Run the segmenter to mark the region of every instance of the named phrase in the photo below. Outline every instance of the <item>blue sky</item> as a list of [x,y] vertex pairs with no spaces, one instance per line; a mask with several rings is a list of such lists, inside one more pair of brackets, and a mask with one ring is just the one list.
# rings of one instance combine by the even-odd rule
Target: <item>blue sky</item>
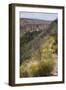
[[52,21],[56,19],[57,17],[58,19],[58,14],[56,13],[50,13],[38,12],[22,12],[21,10],[20,14],[20,18],[25,18],[36,19],[47,20],[51,20]]

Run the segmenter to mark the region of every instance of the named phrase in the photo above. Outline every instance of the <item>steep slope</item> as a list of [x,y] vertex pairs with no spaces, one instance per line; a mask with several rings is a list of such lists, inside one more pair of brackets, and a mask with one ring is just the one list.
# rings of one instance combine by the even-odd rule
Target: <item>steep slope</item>
[[[23,73],[25,75],[26,72],[26,76],[42,76],[53,75],[57,75],[57,42],[58,44],[57,37],[58,28],[57,26],[58,22],[59,21],[55,20],[49,24],[49,27],[44,30],[39,29],[38,32],[36,29],[32,31],[29,31],[31,30],[25,32],[20,38],[20,62],[21,66],[20,64],[21,69],[20,67],[21,73],[21,77],[23,77]],[[27,71],[27,72],[25,71],[25,73],[21,72],[24,70],[28,70]],[[37,26],[36,28],[38,28]]]

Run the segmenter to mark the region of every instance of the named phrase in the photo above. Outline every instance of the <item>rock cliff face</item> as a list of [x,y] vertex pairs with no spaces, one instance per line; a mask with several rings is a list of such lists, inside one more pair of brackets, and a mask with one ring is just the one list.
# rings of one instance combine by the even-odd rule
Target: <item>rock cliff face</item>
[[24,33],[30,31],[28,32],[39,31],[44,31],[48,29],[51,23],[51,21],[39,20],[33,19],[21,18],[20,21],[20,35],[21,37]]

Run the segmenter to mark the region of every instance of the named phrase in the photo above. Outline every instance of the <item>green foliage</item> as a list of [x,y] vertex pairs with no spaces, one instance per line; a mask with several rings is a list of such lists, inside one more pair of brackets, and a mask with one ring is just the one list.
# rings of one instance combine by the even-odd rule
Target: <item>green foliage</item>
[[34,31],[32,32],[26,32],[20,39],[20,65],[24,60],[28,59],[28,61],[31,57],[32,52],[32,48],[31,48],[28,46],[27,45],[32,39],[40,33],[42,32],[40,31]]
[[39,76],[39,63],[34,63],[32,64],[31,64],[29,68],[29,72],[31,76]]
[[39,73],[40,76],[46,76],[49,75],[47,76],[51,75],[51,73],[53,70],[55,65],[54,60],[48,59],[44,60],[46,59],[43,60],[40,62]]
[[55,63],[53,55],[55,55],[53,53],[55,50],[54,45],[53,47],[54,42],[55,42],[53,37],[51,36],[49,36],[47,41],[41,45],[41,56],[40,67],[39,71],[40,75],[51,75],[51,73],[53,70],[55,66]]
[[26,32],[20,39],[20,45],[21,47],[27,44],[33,37],[30,37],[30,32]]
[[21,47],[25,45],[31,41],[33,39],[39,34],[41,33],[41,31],[37,31],[29,32],[29,31],[25,33],[20,39],[20,45]]
[[21,64],[24,60],[29,59],[30,59],[31,55],[31,49],[27,46],[23,46],[22,48],[21,46],[20,53],[20,62]]
[[56,20],[52,22],[50,28],[51,32],[50,36],[53,36],[55,41],[54,44],[55,47],[56,45],[55,50],[56,55],[58,51],[57,52],[58,46],[57,47],[58,40],[57,42],[58,38],[58,20]]
[[31,56],[31,49],[28,45],[27,47],[27,44],[33,37],[30,36],[30,32],[26,32],[20,39],[20,64],[25,60],[30,58]]
[[21,64],[20,69],[20,77],[27,77],[28,75],[27,71],[24,64]]
[[[20,73],[21,74],[21,77],[30,76],[32,77],[32,76],[48,76],[51,75],[52,72],[52,73],[55,67],[54,52],[55,52],[55,46],[54,46],[54,43],[55,41],[53,36],[49,36],[45,43],[42,43],[40,47],[40,53],[39,53],[35,51],[35,54],[32,56],[32,58],[31,57],[29,62],[27,62],[27,66],[29,63],[30,65],[27,71],[28,71],[28,73],[26,72],[24,64],[23,65],[22,64],[20,70],[21,70],[21,73]],[[37,56],[34,55],[38,54],[38,56],[41,56],[41,60],[39,60]],[[31,63],[31,60],[32,60],[32,63]],[[39,54],[41,54],[39,55]],[[24,57],[26,59],[26,58]],[[35,61],[35,60],[37,60]],[[36,62],[37,61],[37,63]],[[23,51],[24,51],[24,50]],[[28,54],[27,54],[28,55]],[[29,59],[29,58],[28,58]]]

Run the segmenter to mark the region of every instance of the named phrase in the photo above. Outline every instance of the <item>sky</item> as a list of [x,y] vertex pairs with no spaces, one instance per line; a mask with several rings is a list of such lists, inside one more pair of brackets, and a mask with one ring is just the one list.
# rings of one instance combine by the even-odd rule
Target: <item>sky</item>
[[58,18],[58,14],[56,13],[50,13],[38,12],[23,12],[25,11],[22,12],[21,10],[20,14],[20,18],[25,18],[34,19],[38,19],[45,20],[52,21]]

